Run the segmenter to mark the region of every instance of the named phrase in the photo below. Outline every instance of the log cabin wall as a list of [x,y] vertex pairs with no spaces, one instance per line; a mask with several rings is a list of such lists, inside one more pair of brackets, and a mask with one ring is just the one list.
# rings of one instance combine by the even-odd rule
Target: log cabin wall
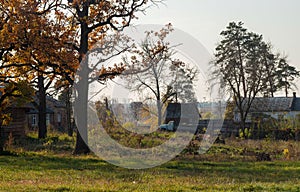
[[1,130],[2,132],[4,137],[8,137],[11,133],[13,137],[13,138],[17,138],[24,137],[27,124],[26,113],[26,109],[24,108],[8,108],[6,111],[6,113],[11,114],[11,118],[12,118],[9,124],[10,125],[3,126],[2,125]]

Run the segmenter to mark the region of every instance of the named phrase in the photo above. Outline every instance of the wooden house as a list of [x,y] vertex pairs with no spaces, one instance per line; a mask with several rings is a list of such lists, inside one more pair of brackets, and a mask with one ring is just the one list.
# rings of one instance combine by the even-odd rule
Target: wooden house
[[[61,102],[51,97],[47,96],[46,99],[46,124],[50,129],[55,130],[62,131],[66,131],[67,129],[67,114],[65,105]],[[36,130],[38,127],[38,120],[39,122],[38,115],[39,117],[38,105],[39,101],[37,97],[35,97],[33,102],[29,104],[33,107],[27,113],[27,122],[29,130]]]
[[[38,123],[39,119],[38,118],[39,114],[38,109],[38,99],[34,96],[32,102],[20,105],[13,104],[3,112],[10,115],[11,120],[8,125],[1,126],[1,136],[6,137],[11,134],[15,138],[25,136],[26,131],[34,130],[38,130]],[[47,103],[46,114],[46,123],[49,129],[65,132],[67,129],[67,119],[66,108],[64,104],[53,98],[47,96],[46,105]]]

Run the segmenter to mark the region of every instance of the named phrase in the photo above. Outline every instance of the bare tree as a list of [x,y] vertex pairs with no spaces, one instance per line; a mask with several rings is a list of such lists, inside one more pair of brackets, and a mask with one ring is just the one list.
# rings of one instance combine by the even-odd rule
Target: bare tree
[[[133,51],[133,54],[130,59],[124,58],[124,64],[131,72],[121,76],[127,81],[127,87],[131,90],[141,93],[146,91],[148,101],[150,99],[156,101],[157,115],[157,123],[159,126],[162,122],[162,113],[163,105],[175,99],[178,101],[178,97],[180,97],[182,101],[195,101],[195,94],[193,90],[193,83],[196,78],[195,77],[198,72],[196,69],[190,67],[180,60],[174,58],[175,51],[173,46],[168,42],[165,39],[169,33],[173,31],[171,23],[157,32],[152,31],[146,32],[146,36],[140,45],[140,47]],[[189,95],[189,100],[182,97]]]

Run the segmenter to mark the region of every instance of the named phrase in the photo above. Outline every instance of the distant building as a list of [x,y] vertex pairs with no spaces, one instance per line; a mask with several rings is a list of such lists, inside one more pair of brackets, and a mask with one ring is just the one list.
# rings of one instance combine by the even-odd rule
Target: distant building
[[221,101],[219,102],[202,102],[198,103],[198,109],[201,115],[205,118],[205,114],[207,114],[209,113],[213,115],[218,115],[216,116],[221,115],[222,117],[222,113],[225,111],[227,104],[226,102],[221,102]]
[[[293,97],[279,97],[269,98],[259,97],[254,99],[249,111],[249,113],[247,116],[246,122],[252,122],[252,120],[259,117],[268,118],[280,119],[281,118],[296,118],[300,113],[300,98],[296,98],[296,94],[295,92]],[[240,116],[239,111],[236,106],[234,113],[234,121],[236,122],[240,122],[241,120]]]
[[122,119],[122,121],[127,122],[141,122],[148,119],[151,115],[149,111],[149,107],[148,105],[141,102],[120,103],[119,103],[115,101],[109,107],[110,109],[117,118]]
[[201,116],[198,110],[197,103],[169,103],[166,110],[165,119],[164,123],[167,124],[171,121],[174,121],[175,126],[178,126],[180,123],[185,124],[198,124],[199,119],[200,121]]

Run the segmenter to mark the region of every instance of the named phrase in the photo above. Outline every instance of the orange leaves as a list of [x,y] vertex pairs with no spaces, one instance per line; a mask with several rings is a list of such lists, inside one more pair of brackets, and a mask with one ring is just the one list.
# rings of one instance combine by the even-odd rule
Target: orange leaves
[[[32,97],[34,91],[32,87],[29,85],[27,80],[19,80],[15,81],[8,81],[4,84],[4,88],[1,88],[2,95],[0,97],[0,112],[1,114],[1,110],[5,108],[10,102],[14,104],[18,104],[23,102],[21,101],[29,100],[31,99],[31,95]],[[8,99],[9,97],[9,101]]]
[[135,61],[136,59],[137,61],[137,57],[135,56],[131,56],[131,60]]
[[[14,0],[8,1],[4,0],[0,0],[0,10],[5,12],[0,13],[1,20],[0,27],[0,48],[12,46],[11,55],[5,57],[11,63],[29,63],[34,66],[31,68],[46,70],[47,72],[55,66],[54,72],[67,72],[76,71],[80,57],[86,54],[87,49],[91,49],[95,44],[106,44],[105,39],[110,30],[122,29],[128,25],[132,20],[137,18],[133,15],[138,11],[144,10],[147,1],[141,0],[39,0]],[[122,71],[122,65],[115,68],[107,69],[110,74]],[[159,44],[154,52],[160,52],[165,49],[164,44]],[[103,52],[108,55],[112,48],[106,47]],[[83,30],[82,26],[85,26]]]
[[[11,1],[3,1],[3,4],[0,4],[0,8],[6,10],[7,20],[5,25],[3,25],[2,30],[0,24],[0,48],[8,47],[12,47],[9,54],[4,55],[5,63],[1,63],[3,69],[6,65],[14,75],[20,74],[29,79],[35,78],[37,71],[41,72],[45,72],[45,74],[56,73],[57,76],[62,74],[76,71],[78,64],[78,55],[75,50],[73,43],[77,28],[73,24],[70,28],[68,17],[63,11],[54,6],[60,2],[57,0],[52,0],[48,1],[44,0],[13,0]],[[9,9],[4,8],[9,6]],[[14,65],[14,67],[9,66]]]
[[97,74],[99,78],[98,79],[99,81],[103,83],[107,81],[107,80],[111,80],[115,78],[117,76],[123,73],[126,69],[126,67],[122,64],[118,65],[116,64],[115,63],[113,67],[108,67],[106,68],[102,66],[102,67],[98,74]]
[[87,0],[68,0],[69,4],[75,7],[80,5],[86,1]]
[[4,87],[5,88],[6,87],[0,84],[0,91],[2,95],[5,91]]
[[[171,23],[167,24],[166,24],[164,28],[160,29],[159,33],[157,30],[156,32],[152,31],[147,31],[145,32],[147,37],[153,36],[158,38],[158,39],[162,41],[163,40],[173,31],[174,31],[174,29]],[[160,42],[159,40],[158,42]]]
[[172,65],[174,65],[174,66],[179,68],[180,67],[185,67],[186,65],[184,62],[178,59],[174,59],[176,60],[172,60]]

